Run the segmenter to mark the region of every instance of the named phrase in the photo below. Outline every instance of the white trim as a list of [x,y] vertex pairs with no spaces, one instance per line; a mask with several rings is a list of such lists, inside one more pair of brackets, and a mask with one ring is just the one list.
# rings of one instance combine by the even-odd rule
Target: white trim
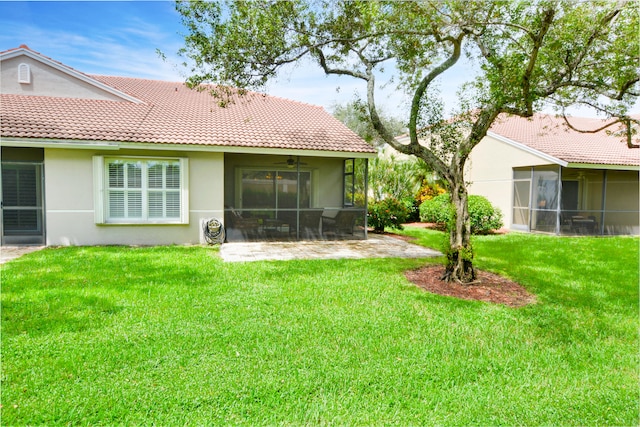
[[55,210],[46,210],[47,214],[52,213],[56,214],[57,213],[69,214],[70,213],[90,213],[92,214],[96,211],[94,210],[57,210],[53,209]]
[[233,154],[253,154],[276,155],[288,155],[306,157],[310,157],[314,156],[321,157],[348,158],[377,158],[377,153],[369,153],[342,151],[298,149],[276,148],[227,146],[223,145],[189,144],[161,143],[145,143],[124,142],[118,143],[121,149],[148,149],[152,145],[154,150],[181,151],[195,151],[218,152]]
[[4,137],[0,139],[0,146],[22,147],[31,148],[53,148],[68,149],[119,150],[120,148],[117,142],[111,141],[99,141],[77,140],[54,140],[39,138],[26,138]]
[[118,97],[137,104],[143,104],[144,102],[134,97],[96,80],[72,68],[25,48],[20,48],[0,54],[0,61],[17,57],[23,55],[49,66],[55,69],[91,85]]
[[555,164],[565,167],[567,166],[568,162],[550,155],[521,143],[490,131],[488,131],[486,135],[506,144],[520,149],[525,152],[529,153]]
[[287,155],[306,157],[345,158],[351,158],[372,159],[376,157],[376,153],[349,152],[322,150],[304,150],[252,147],[243,147],[199,144],[186,144],[164,143],[139,143],[112,141],[70,140],[64,140],[36,138],[2,137],[0,141],[0,146],[15,146],[35,148],[87,149],[116,151],[123,149],[142,149],[152,151],[212,152],[217,153],[242,154]]
[[[94,195],[94,220],[96,224],[105,225],[189,225],[189,193],[188,189],[189,163],[187,158],[147,156],[93,156],[93,163]],[[147,162],[156,161],[178,161],[180,166],[180,218],[176,219],[144,219],[147,215],[143,214],[143,219],[136,221],[127,218],[120,220],[111,220],[107,218],[105,201],[106,197],[105,189],[107,184],[107,169],[104,165],[111,160],[134,160],[136,159]],[[143,199],[143,213],[145,212],[145,204]],[[143,175],[143,182],[146,180]]]
[[180,192],[181,214],[180,212],[181,219],[181,223],[185,224],[189,224],[189,198],[189,158],[179,158],[180,176]]
[[104,156],[93,156],[93,174],[94,220],[95,224],[101,224],[105,223],[104,210]]
[[598,164],[574,163],[568,163],[566,168],[587,169],[612,170],[636,171],[640,171],[640,166],[636,165],[620,165]]

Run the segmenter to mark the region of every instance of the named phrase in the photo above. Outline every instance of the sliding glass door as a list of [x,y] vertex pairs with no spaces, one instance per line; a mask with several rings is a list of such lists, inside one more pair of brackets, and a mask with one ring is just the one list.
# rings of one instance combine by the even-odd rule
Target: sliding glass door
[[267,210],[276,212],[300,208],[306,208],[310,207],[311,173],[307,171],[301,171],[257,170],[246,170],[242,170],[240,209],[245,210]]

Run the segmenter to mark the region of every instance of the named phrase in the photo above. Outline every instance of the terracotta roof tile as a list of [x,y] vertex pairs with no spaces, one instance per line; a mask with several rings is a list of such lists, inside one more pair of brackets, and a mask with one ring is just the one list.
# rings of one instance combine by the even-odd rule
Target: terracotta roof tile
[[[569,129],[562,118],[551,115],[537,114],[529,119],[512,116],[502,116],[491,127],[490,132],[497,134],[564,161],[572,163],[636,166],[640,166],[640,149],[627,147],[626,140],[611,133],[620,130],[616,125],[609,129],[594,133],[582,133]],[[582,118],[574,117],[569,120],[575,128],[583,130],[594,130],[602,127],[607,122],[596,118]]]
[[143,101],[140,105],[128,102],[2,94],[0,110],[1,136],[8,137],[183,144],[327,151],[366,153],[375,153],[374,149],[344,125],[320,107],[251,92],[244,96],[234,96],[230,104],[222,109],[209,93],[189,89],[181,83],[109,76],[89,76],[100,82]]

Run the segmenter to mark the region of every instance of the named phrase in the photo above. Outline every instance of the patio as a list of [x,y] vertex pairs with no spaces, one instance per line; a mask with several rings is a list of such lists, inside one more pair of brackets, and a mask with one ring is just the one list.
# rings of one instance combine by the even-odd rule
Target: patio
[[221,245],[220,254],[224,262],[245,262],[271,260],[318,259],[353,259],[376,258],[418,258],[437,257],[442,255],[440,252],[403,241],[397,238],[370,233],[367,240],[327,241],[268,242],[232,242]]

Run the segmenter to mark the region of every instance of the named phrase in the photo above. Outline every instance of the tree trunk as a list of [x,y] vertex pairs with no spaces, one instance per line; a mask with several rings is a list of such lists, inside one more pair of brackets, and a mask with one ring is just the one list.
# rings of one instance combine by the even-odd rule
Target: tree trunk
[[475,281],[476,277],[476,273],[473,264],[473,252],[470,237],[470,222],[468,210],[468,196],[466,188],[463,182],[450,182],[451,193],[451,201],[453,206],[452,219],[449,225],[449,247],[447,253],[447,262],[446,271],[442,279],[450,282],[455,281],[461,283],[469,283]]

